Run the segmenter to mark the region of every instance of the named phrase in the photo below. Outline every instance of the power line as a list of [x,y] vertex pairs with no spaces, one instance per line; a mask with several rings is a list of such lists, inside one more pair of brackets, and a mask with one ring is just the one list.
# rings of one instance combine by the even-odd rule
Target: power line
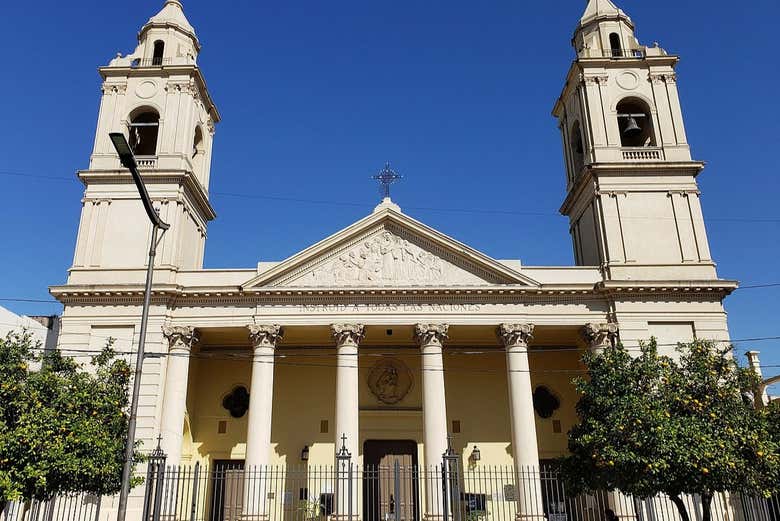
[[60,304],[62,304],[58,301],[49,299],[50,300],[27,298],[0,298],[0,301],[11,302],[34,303]]
[[[334,356],[332,352],[326,353],[297,353],[293,354],[277,353],[265,355],[255,355],[250,352],[233,352],[201,351],[197,353],[182,354],[170,353],[151,353],[150,356],[158,357],[171,356],[200,356],[214,358],[222,357],[248,359],[258,356],[265,358],[283,358],[289,356],[330,358]],[[499,348],[488,349],[465,346],[450,345],[449,349],[458,350],[449,352],[455,355],[467,355],[501,354],[505,352]],[[579,348],[572,346],[558,346],[532,345],[528,352],[531,355],[564,352],[579,352]],[[409,346],[401,346],[397,350],[371,353],[365,352],[341,356],[371,357],[398,356],[401,350],[416,351],[417,347]],[[727,343],[732,344],[780,340],[780,336],[772,336],[725,340],[711,340],[717,343]],[[323,345],[297,345],[293,346],[281,344],[276,347],[282,349],[332,350],[336,348],[335,344]],[[102,349],[85,349],[61,347],[59,351],[86,354],[96,354],[102,352]],[[107,340],[111,339],[128,341],[132,340],[88,333],[66,333],[70,336],[84,336]],[[242,348],[250,346],[243,344],[209,346],[227,348]],[[656,347],[677,347],[679,343],[657,343]],[[642,352],[640,347],[623,347],[628,352]],[[382,346],[376,346],[364,345],[361,349],[382,349]],[[136,350],[120,351],[124,355],[137,354]],[[415,355],[425,356],[424,353],[415,352]],[[0,325],[15,325],[1,323]],[[36,348],[41,351],[46,348]]]
[[[209,194],[218,196],[277,201],[305,204],[325,205],[341,207],[372,208],[371,204],[353,203],[345,201],[321,200],[274,195],[247,194],[228,192],[213,191]],[[539,211],[527,211],[496,209],[411,206],[404,207],[411,210],[434,212],[457,213],[494,215],[509,215],[560,218],[560,214],[551,212]],[[706,219],[707,222],[763,223],[780,223],[780,219],[775,218],[753,217],[720,218],[715,217]],[[0,175],[69,181],[74,179],[58,176],[51,176],[8,171],[0,171]],[[621,218],[628,220],[676,220],[672,217],[644,216],[625,216]]]
[[[276,357],[280,360],[259,360],[253,355],[240,355],[236,353],[231,356],[224,354],[220,356],[213,356],[208,353],[192,353],[188,354],[166,353],[149,353],[146,359],[161,358],[171,358],[182,357],[200,359],[228,361],[249,361],[253,363],[286,367],[313,367],[334,369],[339,368],[365,369],[373,366],[370,365],[329,363],[299,362],[286,361],[286,356]],[[511,369],[484,369],[473,367],[457,367],[427,368],[415,365],[411,368],[425,372],[442,372],[446,373],[457,372],[492,374],[521,373],[538,374],[587,374],[587,368],[556,368],[519,370]],[[127,356],[133,353],[132,351],[116,352],[121,356]],[[328,355],[329,360],[333,360],[334,355]],[[93,354],[101,351],[91,350]],[[388,356],[397,356],[396,352]],[[300,355],[296,354],[289,357],[296,357]]]

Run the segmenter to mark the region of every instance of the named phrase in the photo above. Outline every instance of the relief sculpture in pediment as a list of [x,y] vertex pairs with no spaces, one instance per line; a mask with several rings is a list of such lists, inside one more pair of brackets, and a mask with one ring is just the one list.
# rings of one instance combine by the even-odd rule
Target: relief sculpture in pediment
[[388,231],[384,231],[376,236],[369,238],[350,250],[342,253],[334,260],[312,271],[310,281],[318,285],[380,285],[392,282],[398,284],[421,284],[442,282],[448,265],[440,258],[433,254]]

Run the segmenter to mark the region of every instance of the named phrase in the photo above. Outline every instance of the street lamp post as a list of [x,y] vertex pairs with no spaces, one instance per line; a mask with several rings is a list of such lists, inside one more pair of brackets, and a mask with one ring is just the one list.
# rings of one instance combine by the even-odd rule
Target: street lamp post
[[125,451],[118,510],[117,521],[125,521],[130,487],[131,474],[136,432],[138,403],[145,351],[145,343],[150,301],[158,234],[161,229],[164,233],[171,226],[162,220],[153,207],[151,200],[137,168],[137,164],[132,150],[125,137],[122,133],[109,133],[110,138],[119,156],[122,165],[130,170],[148,217],[152,224],[152,229],[149,252],[140,329],[140,336],[138,345],[130,413]]

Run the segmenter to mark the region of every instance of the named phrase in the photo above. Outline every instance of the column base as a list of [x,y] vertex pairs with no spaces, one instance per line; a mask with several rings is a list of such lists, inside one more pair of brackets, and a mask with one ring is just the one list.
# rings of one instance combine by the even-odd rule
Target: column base
[[444,517],[442,514],[424,513],[423,518],[424,521],[443,521]]
[[239,516],[239,521],[270,521],[270,514],[248,514],[244,513]]

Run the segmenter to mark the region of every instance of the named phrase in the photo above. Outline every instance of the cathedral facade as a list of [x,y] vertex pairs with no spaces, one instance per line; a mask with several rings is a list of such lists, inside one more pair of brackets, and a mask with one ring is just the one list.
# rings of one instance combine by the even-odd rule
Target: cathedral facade
[[[59,343],[63,349],[99,348],[113,337],[119,350],[133,350],[138,340],[150,228],[130,174],[121,165],[107,134],[119,131],[127,136],[158,214],[170,227],[158,243],[137,430],[142,452],[150,452],[159,440],[169,465],[239,465],[244,469],[275,465],[333,465],[336,452],[344,447],[358,466],[381,462],[393,454],[417,465],[438,465],[450,442],[465,463],[533,468],[566,453],[568,430],[576,423],[574,377],[583,372],[582,354],[619,341],[631,349],[653,336],[670,352],[677,341],[730,338],[723,301],[737,283],[719,278],[710,254],[697,181],[705,164],[691,158],[675,76],[676,56],[638,41],[633,21],[609,0],[590,0],[572,38],[576,55],[553,111],[562,136],[568,185],[560,211],[569,219],[575,259],[574,266],[524,266],[517,260],[496,260],[414,219],[387,197],[369,215],[286,259],[241,269],[203,269],[207,224],[216,217],[208,195],[213,136],[221,118],[196,61],[201,45],[178,0],[168,0],[140,31],[137,50],[100,68],[102,92],[95,142],[88,168],[77,173],[85,188],[74,260],[66,283],[50,290],[64,306]],[[141,519],[142,490],[133,490],[130,517]],[[420,514],[432,514],[421,498]]]

